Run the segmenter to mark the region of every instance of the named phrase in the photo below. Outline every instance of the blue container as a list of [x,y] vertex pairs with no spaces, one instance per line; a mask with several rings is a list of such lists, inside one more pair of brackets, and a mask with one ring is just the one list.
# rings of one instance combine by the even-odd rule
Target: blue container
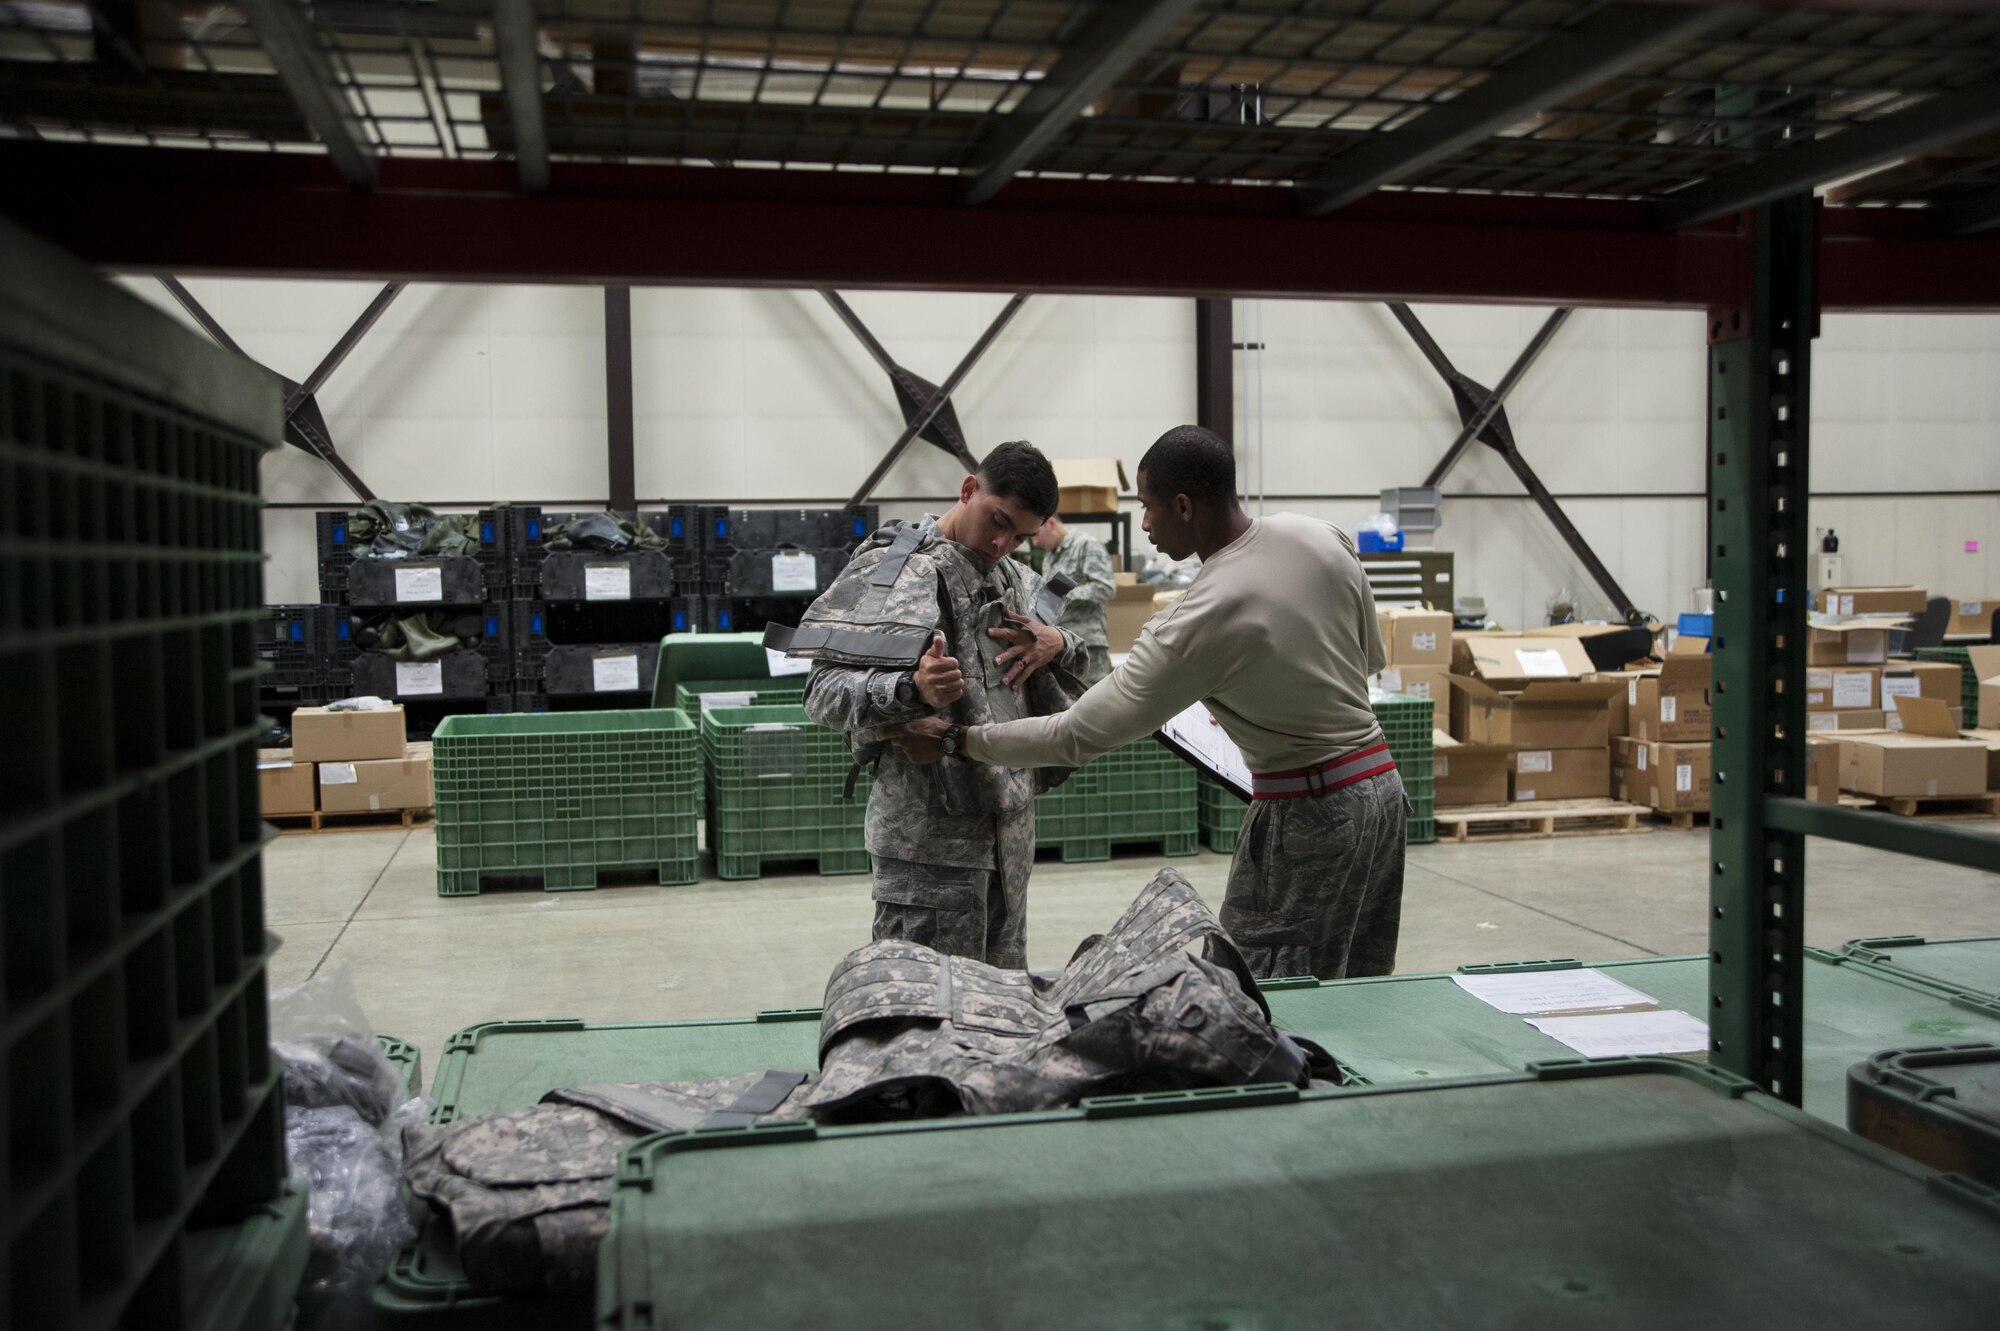
[[1680,636],[1689,636],[1710,639],[1714,637],[1714,616],[1710,614],[1682,613],[1678,618],[1677,631]]
[[1362,553],[1381,552],[1397,552],[1404,548],[1405,534],[1400,531],[1386,538],[1371,529],[1363,529],[1357,535],[1357,548]]

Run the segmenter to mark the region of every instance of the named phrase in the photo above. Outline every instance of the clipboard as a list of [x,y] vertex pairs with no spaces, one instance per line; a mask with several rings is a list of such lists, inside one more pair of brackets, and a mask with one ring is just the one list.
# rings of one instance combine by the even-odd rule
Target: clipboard
[[1222,729],[1204,704],[1196,703],[1166,723],[1154,734],[1164,745],[1199,771],[1211,777],[1245,801],[1252,799],[1252,775],[1236,745]]

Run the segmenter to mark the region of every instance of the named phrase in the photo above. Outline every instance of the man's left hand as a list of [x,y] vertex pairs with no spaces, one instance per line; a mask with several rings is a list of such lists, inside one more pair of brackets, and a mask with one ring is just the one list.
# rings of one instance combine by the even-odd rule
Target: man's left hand
[[1065,641],[1059,629],[1011,611],[1005,611],[1008,626],[988,630],[989,636],[1010,643],[1009,647],[995,658],[996,664],[1004,668],[1003,683],[1010,688],[1019,688],[1032,674],[1060,657],[1065,649]]
[[911,762],[918,765],[928,765],[938,762],[945,756],[941,739],[951,723],[942,718],[930,717],[911,722],[891,733],[890,738]]

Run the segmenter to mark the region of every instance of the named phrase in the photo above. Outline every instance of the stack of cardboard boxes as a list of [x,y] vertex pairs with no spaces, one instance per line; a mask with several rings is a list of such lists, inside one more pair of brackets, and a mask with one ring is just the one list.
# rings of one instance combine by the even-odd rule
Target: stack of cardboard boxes
[[1453,658],[1453,619],[1451,613],[1414,608],[1388,608],[1378,610],[1379,628],[1388,664],[1374,681],[1383,691],[1432,700],[1436,719],[1443,722],[1449,705],[1449,683]]
[[[1440,751],[1434,773],[1439,806],[1503,800],[1607,799],[1611,790],[1610,755],[1612,700],[1622,690],[1618,683],[1590,679],[1592,664],[1580,640],[1572,636],[1461,634],[1454,639],[1450,744]],[[1496,766],[1507,775],[1504,792],[1493,774]]]
[[431,745],[407,742],[402,706],[370,711],[331,711],[317,707],[296,709],[292,716],[292,748],[260,750],[258,763],[261,810],[266,817],[427,809],[433,806]]
[[1613,741],[1614,797],[1672,814],[1702,812],[1710,809],[1712,712],[1710,696],[1711,658],[1706,655],[1675,654],[1667,656],[1661,665],[1636,672],[1618,672],[1625,688],[1626,718],[1624,732]]

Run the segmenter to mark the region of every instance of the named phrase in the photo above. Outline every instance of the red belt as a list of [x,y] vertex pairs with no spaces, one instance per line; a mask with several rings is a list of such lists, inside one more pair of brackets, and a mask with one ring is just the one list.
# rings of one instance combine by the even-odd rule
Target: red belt
[[1357,753],[1312,767],[1274,773],[1255,773],[1252,778],[1253,798],[1257,800],[1272,800],[1314,797],[1396,769],[1387,744],[1383,742]]

